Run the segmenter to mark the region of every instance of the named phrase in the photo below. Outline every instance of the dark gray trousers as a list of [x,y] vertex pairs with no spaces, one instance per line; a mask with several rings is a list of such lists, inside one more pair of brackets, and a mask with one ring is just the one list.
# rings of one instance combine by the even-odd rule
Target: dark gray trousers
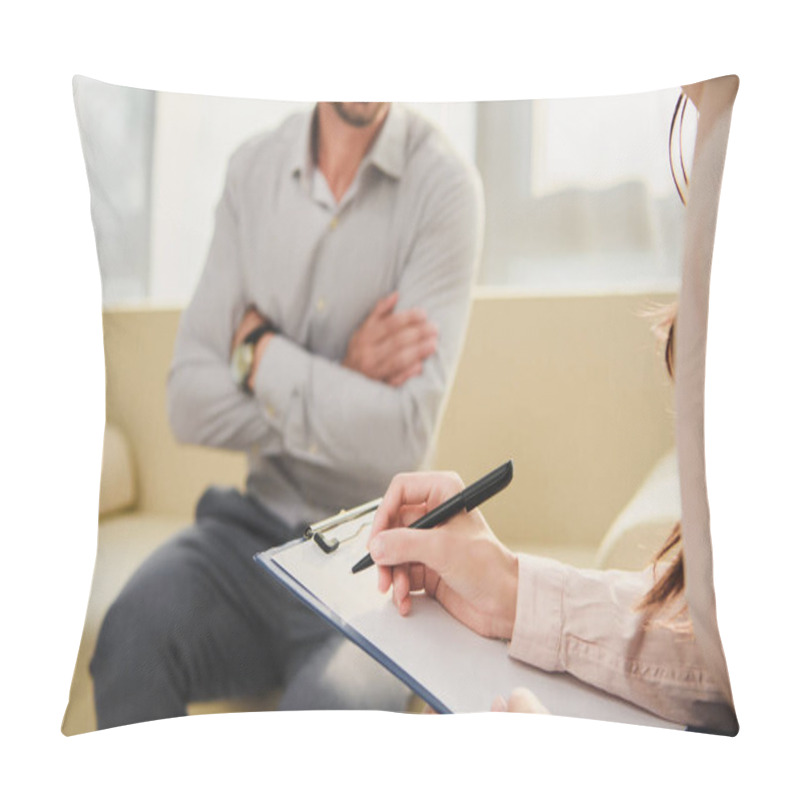
[[189,702],[261,695],[274,688],[284,688],[280,709],[363,709],[404,710],[411,693],[402,683],[307,608],[252,559],[254,554],[299,536],[251,498],[234,490],[209,489],[198,502],[195,524],[160,547],[135,572],[104,618],[90,669],[93,676],[98,729],[183,715]]

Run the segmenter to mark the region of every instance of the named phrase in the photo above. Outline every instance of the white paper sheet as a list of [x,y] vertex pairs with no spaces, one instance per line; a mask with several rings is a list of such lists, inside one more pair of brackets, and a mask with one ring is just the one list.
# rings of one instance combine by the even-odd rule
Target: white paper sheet
[[[587,685],[566,674],[544,672],[508,657],[506,643],[480,636],[453,618],[434,600],[422,594],[414,595],[411,614],[402,618],[392,604],[390,594],[382,595],[377,588],[377,574],[374,567],[353,575],[351,568],[365,553],[372,519],[370,515],[341,525],[336,535],[342,542],[335,552],[327,554],[311,540],[267,551],[256,556],[268,570],[314,607],[371,655],[408,682],[409,678],[438,701],[442,708],[456,713],[488,711],[496,695],[508,696],[513,689],[522,686],[529,688],[552,713],[566,716],[658,726],[678,729],[682,726],[661,719],[635,706]],[[344,541],[347,536],[360,530],[357,537]]]

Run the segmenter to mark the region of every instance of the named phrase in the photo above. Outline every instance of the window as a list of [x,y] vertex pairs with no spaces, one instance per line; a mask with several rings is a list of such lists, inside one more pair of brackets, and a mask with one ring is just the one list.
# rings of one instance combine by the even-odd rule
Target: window
[[[568,294],[675,291],[678,287],[683,208],[672,182],[669,165],[669,130],[678,89],[637,95],[545,101],[435,103],[411,104],[440,127],[461,153],[476,164],[482,176],[486,198],[486,232],[479,281],[488,286],[516,287],[541,294]],[[310,103],[273,102],[152,92],[109,85],[87,79],[75,79],[76,108],[92,138],[83,141],[92,193],[92,212],[103,275],[104,303],[187,303],[203,267],[230,153],[248,136],[275,127],[290,113],[311,107]],[[694,140],[694,120],[689,112],[683,138],[685,146]],[[688,166],[692,150],[685,148],[684,159]]]
[[[677,89],[638,95],[561,100],[480,103],[478,108],[476,159],[484,180],[487,203],[487,225],[481,283],[525,288],[547,294],[641,291],[673,291],[678,287],[682,205],[672,181],[669,164],[669,129],[678,93]],[[684,162],[690,162],[694,120],[688,114],[684,130]]]
[[148,296],[150,253],[152,182],[151,166],[153,155],[155,100],[154,93],[138,89],[115,86],[76,76],[74,86],[75,105],[83,137],[82,144],[91,191],[91,209],[99,261],[103,270],[103,297],[105,303],[123,301],[139,301]]

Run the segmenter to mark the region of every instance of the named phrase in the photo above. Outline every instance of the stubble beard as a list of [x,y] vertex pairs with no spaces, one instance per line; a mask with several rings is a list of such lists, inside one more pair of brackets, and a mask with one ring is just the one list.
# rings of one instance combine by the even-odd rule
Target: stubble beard
[[385,107],[386,103],[347,103],[335,102],[331,104],[339,117],[346,123],[355,127],[362,128],[371,125],[377,118]]

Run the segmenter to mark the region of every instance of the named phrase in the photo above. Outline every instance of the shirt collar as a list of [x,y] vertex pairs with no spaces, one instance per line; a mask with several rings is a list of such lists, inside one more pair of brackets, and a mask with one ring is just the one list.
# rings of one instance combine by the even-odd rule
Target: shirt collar
[[405,163],[405,148],[407,136],[408,121],[408,114],[405,108],[394,103],[390,105],[386,120],[371,149],[366,157],[366,161],[373,164],[387,175],[396,178],[401,177]]
[[314,165],[312,155],[312,141],[316,115],[316,106],[306,114],[302,126],[302,135],[295,138],[291,145],[290,153],[287,165],[291,174],[295,176],[299,176],[305,181],[310,181]]
[[[407,109],[393,103],[390,107],[384,124],[369,152],[363,162],[372,164],[389,176],[399,179],[405,165],[405,146],[409,121]],[[312,155],[312,144],[314,129],[316,122],[316,106],[307,115],[303,125],[303,133],[292,145],[288,164],[291,174],[301,176],[304,181],[310,181],[314,166]]]

